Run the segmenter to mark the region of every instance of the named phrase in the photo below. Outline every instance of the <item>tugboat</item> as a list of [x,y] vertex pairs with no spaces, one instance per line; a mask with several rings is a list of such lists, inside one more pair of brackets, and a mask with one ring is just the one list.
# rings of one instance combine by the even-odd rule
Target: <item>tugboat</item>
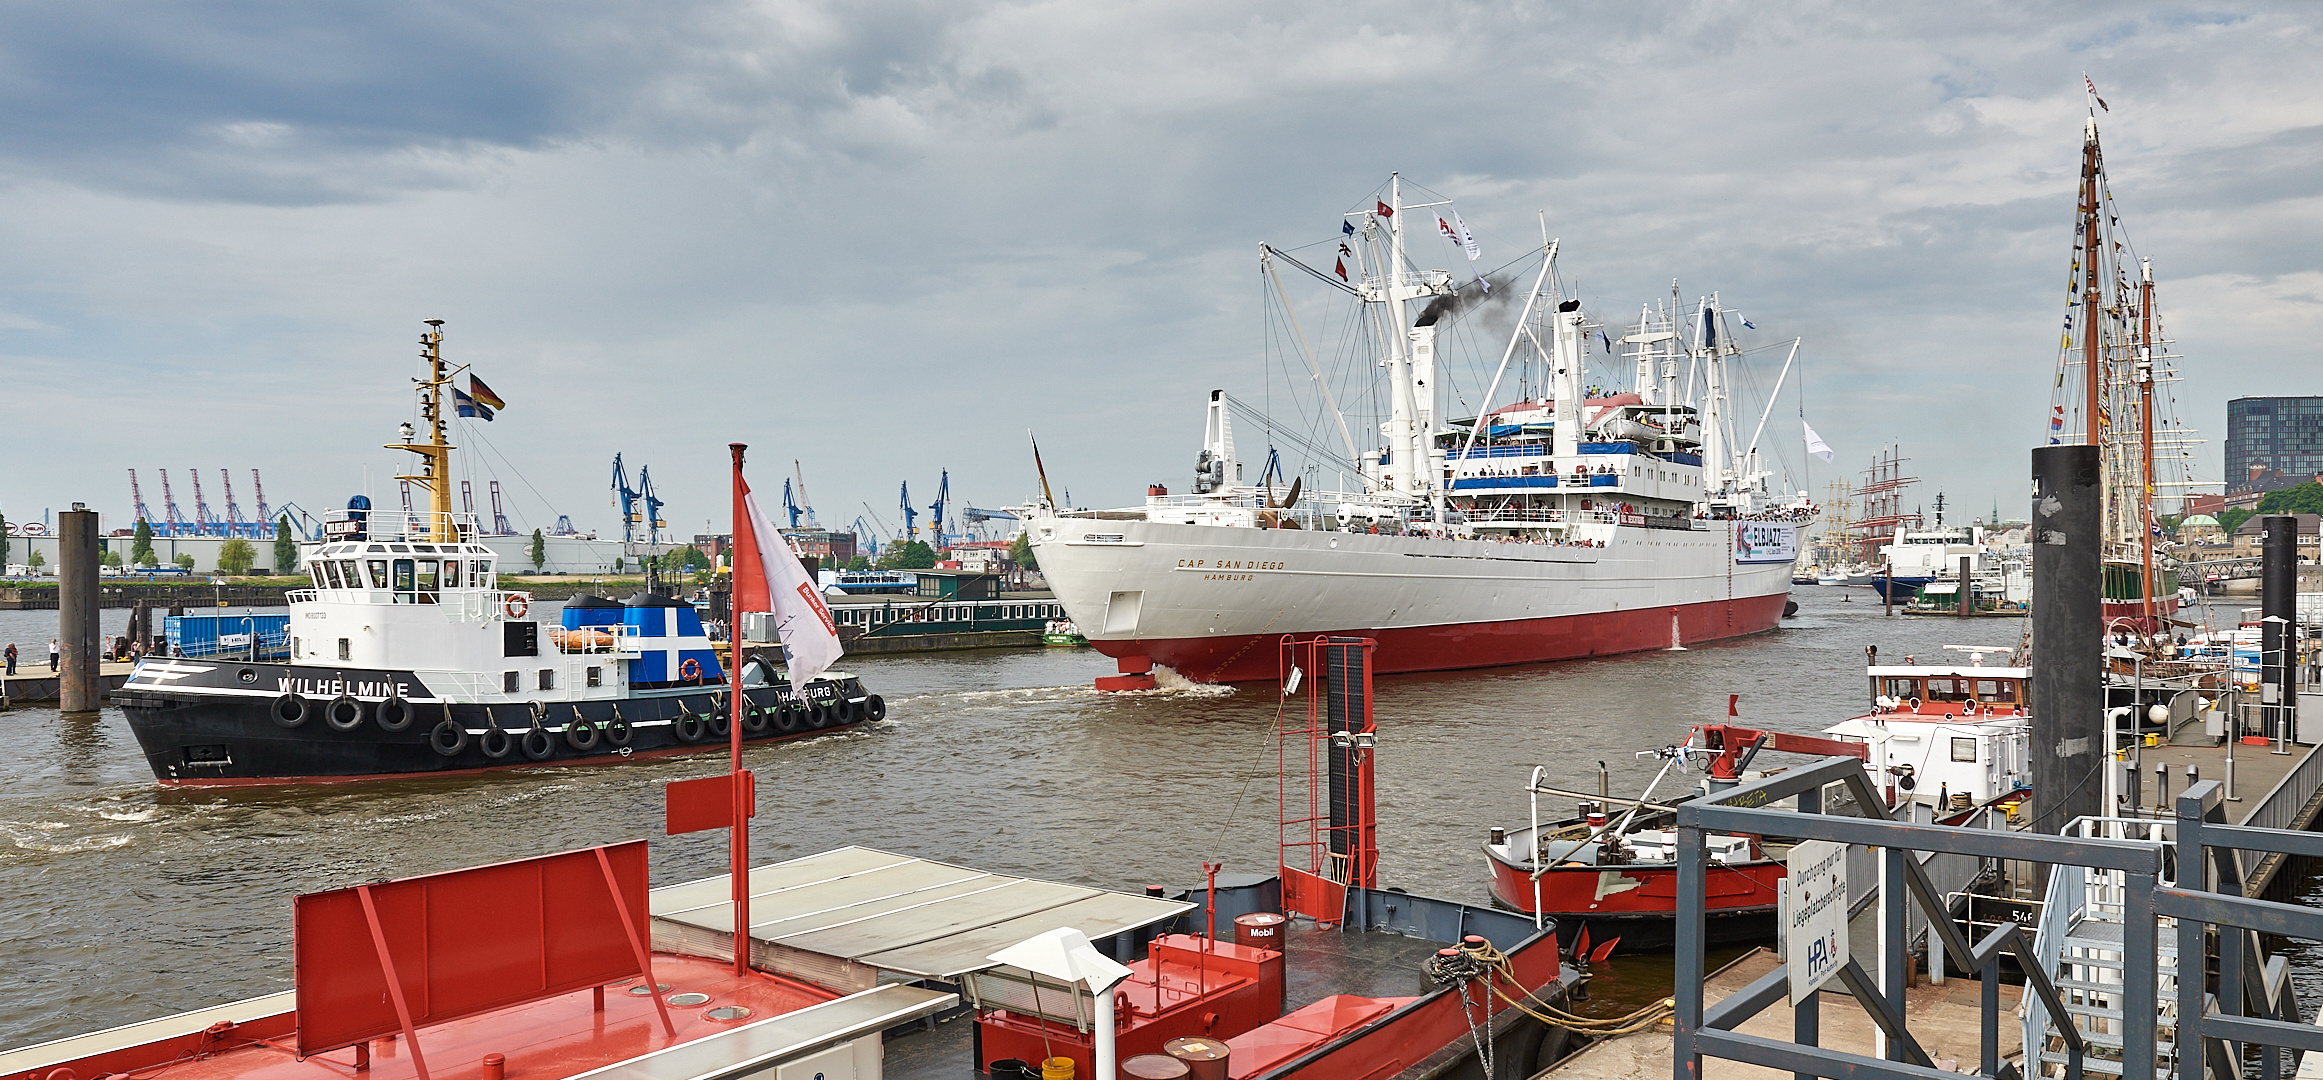
[[[429,320],[417,393],[429,436],[416,442],[409,424],[389,447],[418,454],[421,466],[405,479],[431,492],[432,508],[425,514],[374,512],[360,495],[326,523],[324,543],[306,553],[313,588],[289,593],[290,639],[287,663],[149,656],[115,695],[156,776],[166,786],[318,783],[628,759],[723,748],[732,722],[727,672],[692,605],[648,591],[622,601],[586,596],[568,601],[559,620],[543,626],[526,593],[498,588],[495,552],[480,541],[473,516],[453,514],[443,389],[457,373],[442,359],[440,320]],[[759,653],[742,661],[743,737],[769,742],[884,718],[885,702],[846,672],[827,672],[794,695],[777,654]]]

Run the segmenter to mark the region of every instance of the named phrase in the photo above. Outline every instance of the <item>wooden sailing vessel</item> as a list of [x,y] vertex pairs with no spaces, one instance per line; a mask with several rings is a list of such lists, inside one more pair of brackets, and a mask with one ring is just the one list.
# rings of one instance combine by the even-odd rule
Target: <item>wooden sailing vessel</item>
[[2108,627],[2155,633],[2181,603],[2176,560],[2161,549],[2156,504],[2161,490],[2190,487],[2183,473],[2184,450],[2196,443],[2175,420],[2167,387],[2177,381],[2155,309],[2155,281],[2150,260],[2139,256],[2122,225],[2107,179],[2093,104],[2085,127],[2069,293],[2049,419],[2051,445],[2076,443],[2100,446],[2104,536],[2104,615]]

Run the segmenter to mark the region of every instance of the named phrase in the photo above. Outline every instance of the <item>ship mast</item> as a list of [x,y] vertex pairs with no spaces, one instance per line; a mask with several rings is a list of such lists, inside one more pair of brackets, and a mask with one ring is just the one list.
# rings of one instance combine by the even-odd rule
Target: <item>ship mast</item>
[[1383,279],[1386,286],[1388,325],[1386,335],[1390,351],[1391,415],[1388,434],[1392,457],[1390,474],[1396,492],[1409,495],[1419,491],[1424,454],[1421,450],[1416,421],[1416,397],[1413,384],[1405,303],[1408,293],[1403,281],[1404,243],[1400,193],[1400,173],[1392,174],[1387,221],[1390,249]]
[[418,381],[421,416],[427,428],[428,441],[415,443],[407,426],[402,443],[385,444],[386,448],[404,450],[420,456],[420,466],[415,474],[399,474],[396,479],[424,486],[430,493],[430,515],[419,531],[431,541],[440,542],[458,539],[453,525],[449,460],[453,447],[447,440],[442,388],[452,381],[441,353],[443,319],[425,320],[431,329],[420,338],[428,375]]
[[2140,261],[2141,268],[2139,312],[2140,320],[2138,357],[2135,375],[2139,390],[2141,449],[2140,540],[2141,564],[2141,613],[2147,633],[2153,635],[2159,628],[2155,620],[2154,589],[2157,581],[2154,563],[2154,508],[2155,478],[2153,421],[2152,310],[2154,287],[2150,258]]
[[2085,371],[2085,423],[2086,445],[2101,446],[2100,405],[2103,377],[2101,351],[2102,302],[2099,282],[2102,256],[2102,209],[2099,175],[2101,161],[2095,119],[2087,120],[2082,171],[2081,203],[2083,252],[2080,267],[2083,287],[2083,364]]

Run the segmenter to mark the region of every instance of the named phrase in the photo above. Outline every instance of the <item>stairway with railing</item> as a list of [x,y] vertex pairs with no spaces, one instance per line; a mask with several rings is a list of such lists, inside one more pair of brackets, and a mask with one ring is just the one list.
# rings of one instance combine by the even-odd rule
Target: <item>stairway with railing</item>
[[[2034,946],[2037,961],[2059,990],[2067,1017],[2054,1017],[2037,997],[2026,1001],[2023,1045],[2031,1051],[2029,1074],[2066,1080],[2069,1056],[2057,1024],[2073,1023],[2091,1050],[2082,1066],[2089,1073],[2122,1076],[2123,1016],[2125,882],[2121,871],[2058,865],[2050,874]],[[2173,919],[2157,918],[2155,1053],[2157,1072],[2174,1073],[2177,1000],[2177,962]],[[2175,836],[2170,819],[2080,818],[2069,824],[2067,835],[2147,844],[2167,852]],[[2165,857],[2163,883],[2172,883]]]

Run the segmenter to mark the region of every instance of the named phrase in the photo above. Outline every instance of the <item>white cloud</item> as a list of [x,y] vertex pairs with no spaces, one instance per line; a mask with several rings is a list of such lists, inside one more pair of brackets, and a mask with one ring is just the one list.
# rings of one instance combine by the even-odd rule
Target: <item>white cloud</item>
[[512,404],[484,433],[555,506],[541,506],[498,465],[527,517],[609,525],[602,457],[650,464],[683,532],[721,515],[723,443],[748,440],[761,463],[801,458],[827,519],[846,520],[949,467],[965,501],[992,506],[1033,490],[1022,430],[1039,428],[1050,466],[1085,503],[1132,499],[1145,483],[1182,481],[1212,385],[1255,400],[1266,384],[1255,244],[1319,240],[1394,169],[1456,199],[1494,262],[1535,243],[1545,208],[1571,280],[1617,318],[1680,281],[1689,296],[1717,288],[1776,339],[1802,334],[1809,416],[1851,469],[1891,439],[1967,506],[2017,499],[2041,428],[2069,248],[2084,69],[2114,107],[2099,117],[2125,219],[2164,276],[2163,307],[2185,357],[2184,411],[2216,439],[2228,395],[2321,392],[2313,359],[2323,208],[2310,194],[2323,131],[2315,31],[2300,7],[2262,4],[2224,21],[2160,9],[2096,25],[2070,6],[1994,5],[1908,10],[1703,3],[1674,8],[1409,6],[713,3],[648,12],[615,6],[512,12],[314,8],[264,21],[168,7],[134,30],[84,13],[0,16],[15,61],[0,84],[0,177],[15,211],[0,228],[0,330],[37,331],[7,341],[8,456],[0,508],[88,502],[125,514],[124,468],[261,467],[275,496],[326,507],[394,462],[377,444],[409,410],[402,387],[420,318],[447,318],[451,355],[476,366]]

